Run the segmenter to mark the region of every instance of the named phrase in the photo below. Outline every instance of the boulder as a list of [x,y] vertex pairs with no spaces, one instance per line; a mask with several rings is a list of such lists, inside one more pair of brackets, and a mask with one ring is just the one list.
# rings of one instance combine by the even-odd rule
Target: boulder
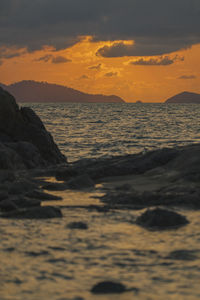
[[168,210],[164,209],[156,208],[157,209],[148,210],[150,209],[147,210],[140,216],[136,219],[136,224],[140,225],[148,229],[152,230],[163,230],[173,228],[177,228],[181,226],[185,225],[189,223],[185,216],[184,216],[173,211]]
[[62,163],[66,162],[64,155],[62,155],[56,144],[55,144],[51,135],[45,128],[45,126],[35,112],[29,107],[20,108],[16,102],[14,97],[0,87],[0,169],[11,169],[32,168],[54,164]]
[[120,283],[109,281],[105,281],[95,284],[91,290],[92,293],[95,294],[116,294],[123,293],[127,291],[126,287],[122,284]]

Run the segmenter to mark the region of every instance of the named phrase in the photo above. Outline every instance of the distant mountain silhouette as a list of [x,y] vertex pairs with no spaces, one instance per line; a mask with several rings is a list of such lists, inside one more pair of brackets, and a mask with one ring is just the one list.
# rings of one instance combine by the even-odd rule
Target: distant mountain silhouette
[[166,100],[165,103],[196,103],[200,104],[200,94],[188,92],[184,91],[186,92],[183,92],[172,97]]
[[16,98],[17,102],[60,102],[89,103],[123,103],[124,101],[123,99],[117,96],[113,95],[108,96],[99,94],[90,94],[84,93],[74,89],[60,85],[55,84],[51,84],[44,82],[28,81],[24,80],[24,81],[19,82],[9,85],[5,85],[0,83],[0,85],[9,92]]

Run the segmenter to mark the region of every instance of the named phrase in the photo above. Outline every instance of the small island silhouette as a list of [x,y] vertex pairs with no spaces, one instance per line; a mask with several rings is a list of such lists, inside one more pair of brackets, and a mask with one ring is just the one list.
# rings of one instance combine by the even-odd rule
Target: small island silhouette
[[165,102],[166,103],[195,103],[200,104],[200,94],[199,94],[185,91],[183,92],[178,94],[172,97],[167,99]]

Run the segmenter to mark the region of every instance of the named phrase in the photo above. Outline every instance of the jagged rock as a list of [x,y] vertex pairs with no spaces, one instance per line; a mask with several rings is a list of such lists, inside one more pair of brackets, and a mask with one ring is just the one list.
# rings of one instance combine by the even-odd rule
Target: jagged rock
[[189,222],[186,218],[186,217],[173,211],[158,208],[150,210],[147,210],[140,216],[136,219],[136,224],[140,225],[148,229],[161,230],[173,228],[175,228],[188,224]]
[[92,293],[95,294],[117,294],[126,292],[127,290],[125,286],[123,284],[110,281],[105,281],[103,282],[97,283],[91,290]]
[[42,122],[32,109],[25,107],[20,109],[12,95],[0,88],[0,169],[12,169],[33,168],[41,166],[43,167],[52,164],[56,164],[66,162],[65,158],[61,153],[56,144],[55,144],[51,135],[45,128]]
[[58,218],[62,217],[61,209],[49,206],[45,206],[43,207],[34,207],[29,209],[21,210],[17,210],[7,213],[6,213],[1,216],[5,218],[20,219],[43,219],[54,218]]

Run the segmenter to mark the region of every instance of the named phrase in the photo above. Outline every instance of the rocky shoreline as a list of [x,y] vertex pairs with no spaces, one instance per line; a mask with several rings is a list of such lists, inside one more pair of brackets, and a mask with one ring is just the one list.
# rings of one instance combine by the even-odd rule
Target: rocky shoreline
[[[47,132],[42,122],[31,108],[19,108],[13,96],[4,90],[0,89],[0,193],[0,216],[8,218],[28,218],[37,219],[57,217],[62,217],[61,209],[53,206],[42,206],[43,201],[60,200],[60,198],[45,192],[59,190],[99,190],[105,194],[100,199],[103,205],[92,207],[98,211],[103,213],[110,210],[125,209],[150,209],[155,218],[155,210],[160,207],[164,210],[169,212],[167,218],[174,218],[175,222],[171,225],[161,226],[166,228],[179,226],[180,213],[173,214],[181,208],[192,209],[200,209],[200,143],[171,149],[167,148],[149,152],[103,159],[83,159],[73,163],[68,163],[54,142],[51,134]],[[157,218],[156,219],[156,228],[161,229]],[[53,178],[55,182],[49,182],[47,178]],[[152,214],[145,215],[152,220]]]

